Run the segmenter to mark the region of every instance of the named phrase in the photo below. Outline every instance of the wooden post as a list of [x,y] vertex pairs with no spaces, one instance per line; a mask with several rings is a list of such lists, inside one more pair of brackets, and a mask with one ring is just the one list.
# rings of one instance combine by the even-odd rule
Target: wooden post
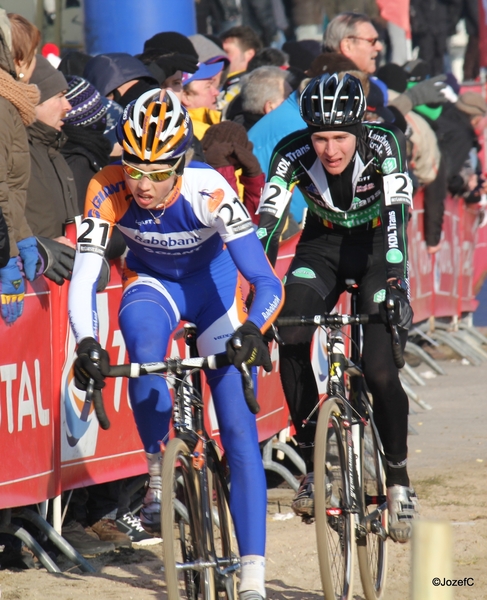
[[446,521],[436,521],[416,520],[413,525],[412,546],[412,571],[411,600],[453,600],[454,596],[452,584],[453,575],[452,560],[452,528],[450,523]]

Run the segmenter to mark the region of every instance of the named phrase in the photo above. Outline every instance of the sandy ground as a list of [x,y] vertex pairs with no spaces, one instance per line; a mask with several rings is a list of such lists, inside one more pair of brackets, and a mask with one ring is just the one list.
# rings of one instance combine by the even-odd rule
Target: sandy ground
[[[485,386],[487,375],[483,366],[475,367],[456,361],[441,362],[448,374],[431,378],[425,374],[426,387],[413,387],[433,409],[425,410],[411,403],[410,426],[414,429],[409,438],[411,476],[421,502],[421,518],[426,519],[445,519],[453,525],[453,577],[457,579],[473,578],[473,586],[450,588],[435,588],[438,594],[434,599],[482,600],[487,598],[487,435],[485,428],[487,409]],[[58,561],[64,573],[55,575],[42,568],[23,571],[0,571],[1,600],[75,600],[87,598],[129,600],[153,600],[166,598],[161,562],[162,548],[160,544],[147,547],[120,551],[90,561],[97,570],[96,574],[84,574],[67,561]],[[268,598],[279,600],[316,600],[323,597],[318,569],[314,525],[304,525],[296,516],[282,521],[278,515],[289,515],[292,491],[282,487],[269,486],[267,580]],[[411,579],[411,545],[389,543],[388,578],[385,596],[386,600],[408,600]],[[363,599],[357,568],[354,587],[354,600]],[[414,370],[419,373],[431,372],[423,364]]]

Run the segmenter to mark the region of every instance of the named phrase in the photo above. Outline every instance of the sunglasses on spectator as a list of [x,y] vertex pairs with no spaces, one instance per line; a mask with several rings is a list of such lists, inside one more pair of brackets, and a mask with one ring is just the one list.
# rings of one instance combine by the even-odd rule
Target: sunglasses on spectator
[[375,46],[379,41],[379,37],[370,38],[366,38],[357,36],[348,36],[348,39],[355,39],[364,41],[368,42],[371,46]]
[[171,169],[152,171],[144,171],[126,163],[125,161],[122,161],[123,168],[125,173],[132,179],[137,180],[141,180],[145,175],[151,182],[163,182],[167,180],[176,173],[177,168],[181,160],[181,157]]

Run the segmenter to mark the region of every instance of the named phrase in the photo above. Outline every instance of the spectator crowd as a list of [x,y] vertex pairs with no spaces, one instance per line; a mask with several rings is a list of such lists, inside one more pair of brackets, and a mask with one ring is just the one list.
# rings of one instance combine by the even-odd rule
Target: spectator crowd
[[[192,119],[195,136],[192,149],[193,160],[206,162],[222,174],[234,189],[258,226],[258,205],[274,147],[285,135],[306,126],[299,113],[298,98],[310,78],[326,73],[349,72],[360,78],[367,97],[366,120],[392,123],[406,135],[410,173],[416,189],[423,188],[425,202],[424,237],[429,253],[436,253],[441,245],[444,204],[447,194],[467,203],[481,203],[487,188],[479,158],[487,105],[481,93],[463,90],[450,69],[446,44],[461,18],[465,19],[469,41],[465,55],[464,80],[473,80],[479,75],[477,2],[466,0],[410,1],[410,17],[390,12],[387,1],[242,0],[241,4],[203,0],[197,4],[198,33],[188,37],[176,32],[161,32],[146,40],[141,54],[109,53],[92,57],[80,51],[66,52],[56,64],[41,54],[41,33],[21,15],[0,13],[0,277],[2,318],[9,326],[21,319],[26,282],[43,275],[60,285],[71,278],[76,246],[65,235],[65,226],[83,212],[85,194],[91,177],[110,163],[119,161],[122,151],[116,136],[117,122],[125,107],[147,90],[168,89],[176,94]],[[92,486],[72,494],[62,533],[83,555],[98,554],[148,538],[130,509],[136,490],[144,482],[139,479]],[[295,189],[284,237],[298,232],[307,206],[302,195]],[[106,268],[97,285],[101,291],[108,281],[108,260],[124,255],[125,242],[115,232],[106,251]]]

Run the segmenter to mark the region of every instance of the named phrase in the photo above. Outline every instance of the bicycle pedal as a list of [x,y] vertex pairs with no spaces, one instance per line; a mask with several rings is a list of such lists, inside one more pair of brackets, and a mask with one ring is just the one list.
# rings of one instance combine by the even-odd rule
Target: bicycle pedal
[[385,529],[380,521],[376,520],[371,523],[371,532],[377,535],[384,541],[387,539],[388,535],[387,531]]

